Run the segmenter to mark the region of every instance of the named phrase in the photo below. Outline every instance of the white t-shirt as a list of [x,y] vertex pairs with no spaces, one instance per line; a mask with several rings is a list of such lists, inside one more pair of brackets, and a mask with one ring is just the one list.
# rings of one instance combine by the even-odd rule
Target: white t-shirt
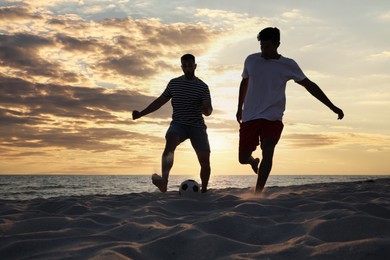
[[250,55],[246,58],[242,75],[243,78],[249,78],[248,87],[244,102],[242,120],[244,122],[259,119],[265,119],[273,121],[278,120],[282,121],[283,114],[285,110],[286,100],[285,92],[287,80],[288,81],[292,79],[297,82],[307,78],[294,60],[282,56],[278,59],[271,59],[267,60],[261,57],[261,53],[256,53]]

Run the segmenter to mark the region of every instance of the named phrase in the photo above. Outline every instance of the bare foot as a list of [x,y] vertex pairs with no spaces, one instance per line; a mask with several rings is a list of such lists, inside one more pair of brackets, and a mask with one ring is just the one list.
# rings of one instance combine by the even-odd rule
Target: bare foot
[[258,168],[260,160],[259,158],[256,158],[251,165],[252,168],[256,175],[257,173],[258,175]]
[[167,190],[167,186],[168,182],[162,178],[162,177],[155,173],[152,176],[152,183],[157,187],[158,187],[161,192],[166,192]]

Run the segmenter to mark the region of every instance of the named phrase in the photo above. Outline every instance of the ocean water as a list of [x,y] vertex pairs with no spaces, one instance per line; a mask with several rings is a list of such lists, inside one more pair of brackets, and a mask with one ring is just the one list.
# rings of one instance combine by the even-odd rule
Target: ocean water
[[[156,192],[157,188],[152,184],[150,175],[0,175],[0,200],[26,200],[38,198],[47,198],[65,196],[100,195],[116,195],[147,192]],[[378,176],[370,175],[366,176],[358,175],[354,176],[348,175],[271,175],[268,179],[266,187],[275,186],[284,186],[333,182],[345,182],[362,181],[380,178],[385,178],[390,176]],[[253,175],[219,175],[211,176],[208,189],[240,188],[255,187],[257,175]],[[180,183],[185,180],[191,178],[199,182],[201,181],[193,176],[175,175],[171,175],[169,184],[168,191],[178,191]]]

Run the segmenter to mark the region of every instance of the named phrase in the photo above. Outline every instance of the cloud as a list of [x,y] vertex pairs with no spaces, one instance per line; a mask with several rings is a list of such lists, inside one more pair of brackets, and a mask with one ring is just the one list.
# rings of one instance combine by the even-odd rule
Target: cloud
[[212,29],[203,24],[187,24],[181,23],[165,24],[158,20],[153,18],[147,19],[139,19],[126,18],[122,19],[106,19],[98,22],[106,31],[120,32],[115,34],[114,40],[123,49],[124,53],[132,53],[136,50],[140,53],[146,54],[148,58],[153,57],[163,58],[167,56],[170,58],[174,57],[178,59],[178,55],[170,56],[179,49],[188,50],[199,53],[206,50],[208,45],[212,43],[213,39],[217,38],[220,32]]
[[[102,88],[93,88],[75,87],[67,85],[43,84],[32,83],[18,78],[11,78],[0,76],[0,102],[2,106],[7,107],[8,114],[13,109],[19,109],[26,116],[36,116],[49,115],[63,117],[72,117],[80,119],[119,120],[112,112],[128,112],[133,107],[141,107],[145,106],[152,101],[155,97],[143,95],[137,92],[129,90],[109,90]],[[162,109],[160,113],[153,114],[156,117],[164,118],[170,116],[170,111]],[[14,110],[18,113],[18,110]]]
[[110,139],[121,138],[129,138],[133,137],[133,133],[110,128],[91,128],[69,129],[56,127],[51,128],[47,127],[43,128],[36,128],[25,126],[20,129],[11,129],[7,128],[3,129],[0,139],[0,144],[5,147],[9,146],[14,148],[18,147],[29,148],[39,148],[58,147],[70,149],[77,149],[98,151],[119,150],[122,145],[109,143]]
[[59,33],[56,37],[57,42],[63,45],[64,50],[75,52],[92,52],[97,50],[96,48],[99,44],[98,40],[94,39],[81,39],[66,35]]
[[[204,53],[208,47],[222,32],[200,23],[178,23],[164,24],[160,20],[152,18],[146,19],[120,18],[106,19],[98,21],[87,21],[76,14],[54,14],[47,10],[27,5],[21,6],[16,6],[0,9],[6,14],[4,19],[11,16],[18,24],[8,23],[0,26],[0,30],[9,32],[0,36],[0,72],[10,76],[16,76],[34,82],[64,84],[72,83],[91,87],[102,81],[115,86],[132,86],[136,88],[161,73],[180,70],[178,58],[185,53],[192,53],[198,56]],[[25,33],[33,28],[32,33]],[[34,17],[37,19],[24,19]]]
[[137,55],[131,56],[126,56],[118,58],[110,58],[103,61],[96,66],[102,70],[106,70],[107,69],[112,70],[122,75],[127,76],[134,76],[143,78],[150,77],[158,73],[163,68],[168,65],[161,62],[155,66],[149,66],[148,63],[143,56]]
[[283,140],[285,140],[290,144],[295,147],[315,148],[320,147],[334,145],[338,144],[341,140],[341,138],[335,135],[321,134],[288,134],[283,136]]
[[42,18],[39,14],[33,13],[29,7],[25,6],[12,6],[8,7],[0,7],[0,20],[7,21],[13,21],[18,20],[22,20],[27,19],[25,20],[36,19],[42,19]]
[[[78,123],[82,120],[73,122],[75,124],[64,124],[60,125],[47,122],[43,125],[29,125],[24,121],[14,122],[20,126],[10,125],[2,126],[0,140],[0,147],[11,151],[20,148],[39,148],[52,149],[61,148],[71,150],[80,150],[97,152],[116,151],[128,151],[131,143],[135,146],[148,142],[161,142],[161,138],[139,133],[132,131],[128,131],[117,128],[107,127],[90,127],[90,122],[84,122],[84,124]],[[20,156],[25,155],[21,152]]]
[[368,60],[373,61],[381,61],[390,60],[390,51],[383,51],[380,53],[373,54],[368,56]]
[[[161,136],[156,137],[151,133],[142,134],[135,130],[129,130],[128,125],[135,125],[131,118],[131,110],[135,109],[142,110],[156,98],[145,91],[139,91],[136,86],[128,89],[107,89],[99,87],[97,82],[101,81],[115,86],[124,85],[129,82],[137,82],[141,86],[161,72],[177,70],[180,56],[188,51],[198,55],[206,51],[207,47],[219,33],[201,24],[185,24],[181,23],[165,24],[156,19],[109,19],[92,22],[86,21],[74,14],[64,14],[54,15],[47,10],[26,5],[17,7],[1,8],[2,19],[13,19],[19,23],[13,27],[12,23],[0,26],[7,33],[0,35],[0,116],[2,123],[0,142],[2,149],[24,156],[35,154],[28,150],[16,150],[41,148],[50,149],[60,148],[93,151],[128,150],[131,142],[131,147],[143,146],[148,143],[161,143]],[[143,121],[142,125],[166,126],[172,114],[171,108],[168,104],[149,116]],[[25,28],[34,28],[33,32],[27,34]]]
[[[269,25],[270,20],[265,17],[251,16],[247,13],[235,12],[218,9],[198,8],[195,12],[195,16],[202,20],[204,22],[212,26],[223,33],[224,38],[230,38],[234,40],[249,38],[256,39],[257,30],[262,27],[270,26]],[[184,11],[191,12],[191,10],[183,10],[186,8],[182,8],[183,13]]]
[[390,143],[386,135],[375,134],[371,134],[359,133],[359,134],[348,132],[342,132],[340,133],[312,134],[301,133],[287,134],[282,136],[283,142],[285,142],[293,147],[304,149],[312,149],[329,147],[338,146],[337,150],[347,149],[346,150],[352,149],[349,147],[354,147],[355,151],[357,149],[362,152],[377,152],[379,153],[384,152],[388,152],[390,149]]
[[[242,63],[248,53],[259,51],[256,35],[261,27],[276,26],[282,29],[284,53],[298,59],[310,74],[324,72],[315,76],[322,85],[341,86],[338,90],[349,93],[350,99],[343,98],[340,104],[345,110],[355,111],[354,115],[340,122],[343,129],[324,124],[329,121],[300,112],[296,105],[300,99],[294,91],[289,114],[294,122],[303,119],[320,124],[314,129],[295,127],[283,136],[287,149],[316,149],[333,154],[334,147],[339,153],[377,151],[385,154],[388,150],[388,136],[349,136],[345,131],[386,133],[387,122],[376,118],[384,118],[387,75],[384,71],[388,58],[385,40],[366,43],[340,12],[334,12],[335,19],[328,20],[325,12],[318,12],[317,5],[296,6],[268,4],[264,5],[227,3],[223,7],[193,1],[161,3],[157,1],[135,1],[23,0],[7,0],[0,9],[0,151],[4,166],[0,172],[69,172],[69,160],[78,167],[73,171],[92,172],[102,166],[101,172],[112,173],[114,167],[132,167],[126,172],[150,172],[150,165],[154,160],[158,166],[164,143],[164,134],[173,113],[169,104],[137,121],[131,120],[131,111],[143,109],[159,95],[171,77],[180,72],[180,56],[188,52],[197,55],[199,76],[210,86],[215,111],[206,119],[210,138],[215,150],[226,153],[223,158],[235,157],[238,126],[234,116]],[[368,11],[374,24],[367,20],[367,8],[361,24],[371,25],[373,36],[384,30],[389,15],[379,5]],[[54,163],[45,170],[41,166],[53,159]],[[182,150],[193,152],[190,145],[185,145]],[[327,48],[334,47],[331,55],[325,55]],[[18,156],[17,164],[8,159]],[[226,162],[223,167],[236,167]],[[366,97],[368,92],[379,95]],[[303,51],[314,55],[302,56]],[[216,166],[216,173],[224,172]],[[333,5],[324,5],[325,10]],[[375,63],[366,64],[369,59]]]
[[286,12],[282,13],[282,15],[281,16],[285,18],[292,19],[302,19],[305,17],[301,14],[303,13],[298,9],[293,9],[293,10]]
[[[60,4],[64,2],[63,0],[49,0],[51,1],[43,0],[33,0],[35,1],[27,0],[18,0],[17,3],[22,3],[25,5],[27,5],[37,7],[47,7],[54,6]],[[76,0],[67,0],[66,2],[67,4],[71,3],[80,4],[84,1]]]
[[50,40],[40,36],[22,33],[12,35],[0,35],[0,67],[17,70],[17,74],[24,77],[29,78],[33,76],[42,76],[52,78],[54,79],[65,78],[70,82],[77,82],[79,75],[75,73],[64,71],[59,63],[46,60],[39,55],[39,49],[54,45],[54,43]]
[[[115,150],[123,149],[122,145],[114,142],[122,139],[125,144],[128,140],[139,139],[147,141],[156,137],[121,129],[121,126],[132,124],[130,111],[132,107],[144,107],[155,98],[143,95],[133,91],[125,90],[109,90],[101,88],[87,88],[62,85],[33,83],[17,78],[10,78],[2,76],[0,80],[0,117],[2,124],[0,142],[0,146],[11,147],[63,147],[69,149],[81,149],[98,151]],[[169,108],[165,107],[150,117],[164,119],[170,117],[171,113]],[[122,118],[121,113],[127,113],[127,118]],[[118,128],[113,128],[112,125],[118,125]]]

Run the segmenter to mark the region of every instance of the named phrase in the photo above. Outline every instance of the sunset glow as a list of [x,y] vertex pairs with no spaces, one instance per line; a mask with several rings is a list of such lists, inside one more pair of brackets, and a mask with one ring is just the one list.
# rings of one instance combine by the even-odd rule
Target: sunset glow
[[[133,122],[131,116],[132,110],[141,110],[162,93],[170,79],[181,75],[180,58],[185,53],[195,54],[197,66],[196,75],[209,85],[215,112],[206,120],[210,142],[212,174],[253,174],[248,166],[240,165],[238,161],[238,124],[235,118],[239,85],[244,61],[248,55],[260,51],[256,36],[261,29],[269,26],[278,27],[281,31],[280,54],[296,60],[308,78],[317,83],[335,105],[344,110],[345,118],[339,122],[336,115],[293,81],[287,84],[287,107],[284,118],[285,128],[275,153],[272,174],[390,174],[390,20],[390,1],[384,0],[371,3],[364,1],[262,1],[166,1],[148,0],[52,1],[2,0],[0,7],[0,174],[145,174],[160,173],[161,155],[165,143],[164,136],[171,119],[171,107],[169,103],[154,113]],[[175,163],[170,174],[199,174],[199,164],[189,141],[179,146],[175,154]],[[254,155],[261,155],[258,149]]]

